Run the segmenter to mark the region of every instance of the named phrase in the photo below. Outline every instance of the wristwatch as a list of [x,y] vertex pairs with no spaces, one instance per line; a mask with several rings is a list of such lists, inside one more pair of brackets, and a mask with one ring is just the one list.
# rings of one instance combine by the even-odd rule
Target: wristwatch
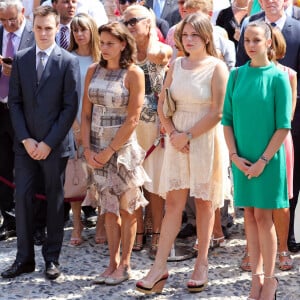
[[186,135],[189,141],[191,141],[193,137],[191,132],[186,132]]

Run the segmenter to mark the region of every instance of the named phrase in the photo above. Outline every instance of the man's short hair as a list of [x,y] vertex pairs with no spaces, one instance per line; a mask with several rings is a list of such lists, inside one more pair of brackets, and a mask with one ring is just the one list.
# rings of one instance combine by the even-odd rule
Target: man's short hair
[[60,22],[60,18],[58,12],[51,6],[45,5],[47,6],[38,6],[33,12],[33,24],[35,19],[38,16],[44,17],[46,16],[53,15],[55,18],[56,24],[57,26]]

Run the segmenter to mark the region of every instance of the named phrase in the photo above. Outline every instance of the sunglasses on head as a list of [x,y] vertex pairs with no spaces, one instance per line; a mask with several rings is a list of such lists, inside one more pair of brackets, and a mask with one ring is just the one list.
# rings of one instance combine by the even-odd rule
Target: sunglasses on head
[[127,1],[130,5],[131,4],[136,3],[138,1],[136,0],[119,0],[119,2],[121,5],[125,5]]
[[129,25],[132,27],[136,25],[136,24],[142,20],[146,19],[146,17],[140,17],[138,18],[132,18],[127,21],[123,21],[123,24],[127,27]]

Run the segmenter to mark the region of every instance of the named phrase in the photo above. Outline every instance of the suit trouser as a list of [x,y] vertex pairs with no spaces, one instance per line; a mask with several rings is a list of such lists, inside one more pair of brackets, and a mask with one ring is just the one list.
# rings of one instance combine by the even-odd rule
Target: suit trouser
[[[0,105],[0,175],[10,182],[14,182],[14,177],[13,173],[14,169],[14,159],[13,144],[14,134],[9,113],[9,110],[4,108]],[[1,213],[4,219],[3,225],[7,226],[6,225],[14,227],[15,223],[14,217],[12,217],[6,212],[10,212],[15,207],[14,198],[14,191],[12,188],[1,182],[0,183],[0,207]]]
[[34,262],[34,244],[33,240],[34,220],[33,196],[36,190],[36,186],[39,176],[43,176],[44,180],[47,205],[47,218],[46,222],[47,232],[47,239],[43,245],[42,252],[45,262],[49,261],[58,262],[63,240],[64,228],[64,192],[63,187],[65,170],[68,158],[53,157],[51,154],[46,160],[37,161],[30,158],[28,154],[20,155],[17,154],[15,158],[16,197],[16,215],[17,237],[17,255],[16,260],[23,263],[28,262]]

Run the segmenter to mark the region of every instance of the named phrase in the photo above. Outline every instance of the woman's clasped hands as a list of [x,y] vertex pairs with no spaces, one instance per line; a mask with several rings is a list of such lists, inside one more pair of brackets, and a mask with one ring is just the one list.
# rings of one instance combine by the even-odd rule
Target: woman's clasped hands
[[180,152],[184,153],[188,153],[190,148],[189,141],[188,137],[187,137],[186,133],[182,132],[174,131],[170,136],[170,141],[173,147]]
[[236,154],[232,157],[232,161],[237,167],[239,169],[243,172],[248,179],[254,178],[260,176],[264,169],[266,164],[263,160],[259,159],[254,163],[250,162],[250,161],[242,157],[240,157]]
[[108,162],[112,155],[112,154],[109,148],[106,148],[98,153],[97,153],[89,149],[86,149],[84,153],[86,160],[88,165],[95,169],[99,169],[103,168],[106,163]]

